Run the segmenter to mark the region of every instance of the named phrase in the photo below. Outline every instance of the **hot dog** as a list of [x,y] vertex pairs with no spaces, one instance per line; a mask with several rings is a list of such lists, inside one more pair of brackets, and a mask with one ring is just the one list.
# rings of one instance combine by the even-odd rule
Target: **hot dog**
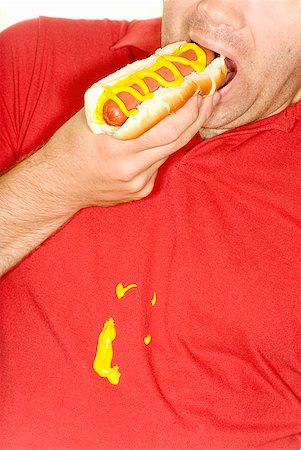
[[224,56],[216,58],[211,50],[203,49],[196,44],[180,41],[166,46],[158,50],[150,57],[128,65],[91,86],[85,93],[85,111],[88,124],[92,131],[97,134],[109,134],[120,139],[132,139],[141,135],[169,114],[173,113],[186,103],[189,98],[197,94],[204,96],[212,95],[225,82],[227,71]]

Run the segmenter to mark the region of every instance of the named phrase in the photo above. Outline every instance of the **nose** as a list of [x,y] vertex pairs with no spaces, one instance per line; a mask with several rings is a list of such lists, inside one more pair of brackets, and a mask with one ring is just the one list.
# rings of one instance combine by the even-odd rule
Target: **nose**
[[245,17],[245,12],[247,7],[246,0],[202,0],[198,2],[197,8],[199,13],[207,17],[209,24],[217,26],[225,26],[237,31],[244,27]]

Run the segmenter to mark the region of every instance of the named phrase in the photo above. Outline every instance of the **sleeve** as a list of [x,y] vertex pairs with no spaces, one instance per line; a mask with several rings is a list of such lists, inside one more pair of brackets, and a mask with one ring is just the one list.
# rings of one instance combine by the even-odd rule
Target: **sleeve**
[[112,51],[111,47],[127,29],[128,25],[126,21],[94,20],[76,20],[56,18],[40,17],[39,18],[21,22],[3,31],[0,35],[0,77],[1,81],[0,106],[0,172],[7,170],[14,164],[43,145],[52,136],[55,131],[83,106],[84,91],[94,82],[128,62],[128,49]]
[[26,106],[34,70],[36,51],[38,39],[38,19],[18,23],[1,32],[0,37],[0,78],[1,82],[0,93],[0,172],[8,169],[14,164],[18,156],[18,151],[20,144],[22,124],[25,119]]
[[[125,21],[97,20],[77,20],[58,18],[39,17],[41,18],[21,22],[3,31],[0,35],[0,77],[1,81],[0,102],[0,172],[8,169],[22,158],[39,148],[73,115],[83,106],[84,92],[93,83],[136,59],[133,49],[140,52],[148,51],[159,39],[160,20],[129,23]],[[147,41],[142,38],[146,34],[150,36]]]

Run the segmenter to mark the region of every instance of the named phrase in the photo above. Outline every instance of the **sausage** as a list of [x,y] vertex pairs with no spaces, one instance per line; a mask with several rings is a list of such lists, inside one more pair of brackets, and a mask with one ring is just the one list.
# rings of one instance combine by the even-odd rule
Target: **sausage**
[[[225,56],[216,54],[210,51],[206,52],[209,57],[206,64],[206,54],[195,42],[179,41],[158,49],[145,60],[136,61],[123,67],[117,71],[97,81],[84,93],[84,108],[88,126],[93,133],[109,135],[122,140],[135,139],[153,127],[167,116],[176,112],[193,96],[198,95],[204,97],[213,95],[224,84],[230,69],[226,62]],[[114,100],[120,108],[109,108],[107,115],[107,121],[115,124],[120,118],[120,110],[126,115],[125,122],[120,126],[110,125],[104,120],[103,107],[108,100]],[[126,91],[143,103],[132,109],[120,99],[118,95],[126,95]],[[187,68],[176,69],[175,62],[180,62],[187,67],[191,66],[194,70],[191,74],[185,77],[179,73]],[[170,76],[169,69],[172,73],[175,81],[168,81],[155,72],[165,67],[165,77]],[[150,93],[148,86],[153,90],[158,86],[146,77],[157,80],[162,86],[154,92]],[[178,58],[179,54],[186,56],[192,60],[183,57]],[[139,93],[139,86],[143,93]],[[191,54],[185,52],[191,50]]]
[[[108,125],[115,126],[122,126],[128,118],[121,110],[117,103],[112,100],[107,100],[103,107],[103,118]],[[121,92],[117,95],[123,102],[128,110],[136,108],[141,102],[128,92]],[[143,78],[143,80],[146,84],[150,92],[154,92],[161,86],[158,81],[150,77]],[[162,67],[156,71],[156,72],[168,81],[174,81],[174,74],[166,67]],[[193,68],[175,61],[174,64],[178,69],[182,76],[186,76],[193,72]],[[194,50],[188,50],[178,55],[189,60],[197,60]],[[214,52],[208,49],[202,47],[206,54],[206,66],[215,58]],[[130,86],[135,89],[143,95],[142,89],[136,83]]]

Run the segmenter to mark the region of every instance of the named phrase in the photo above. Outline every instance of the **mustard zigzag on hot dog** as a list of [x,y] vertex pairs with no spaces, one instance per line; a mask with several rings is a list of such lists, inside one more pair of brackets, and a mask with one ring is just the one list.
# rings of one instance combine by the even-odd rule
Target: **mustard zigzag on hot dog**
[[[91,86],[85,93],[85,111],[88,124],[92,131],[97,134],[109,134],[120,139],[131,139],[139,136],[156,124],[169,114],[173,113],[186,103],[189,98],[198,93],[203,96],[212,95],[223,83],[227,74],[227,70],[223,56],[216,58],[208,65],[205,51],[196,44],[180,41],[166,46],[158,50],[148,58],[140,60],[128,65]],[[115,127],[115,121],[122,124]]]

